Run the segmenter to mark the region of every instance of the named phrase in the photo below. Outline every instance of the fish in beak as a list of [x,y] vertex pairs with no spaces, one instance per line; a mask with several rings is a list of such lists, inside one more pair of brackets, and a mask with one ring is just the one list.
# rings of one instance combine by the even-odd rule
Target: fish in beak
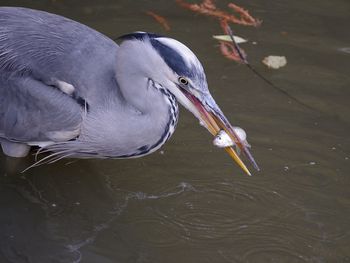
[[[260,169],[249,150],[250,146],[246,140],[241,138],[237,133],[234,128],[227,119],[218,106],[212,97],[209,93],[200,96],[200,99],[196,96],[184,89],[182,89],[183,94],[185,95],[192,105],[191,110],[194,114],[206,128],[213,136],[217,136],[220,131],[224,131],[230,138],[234,143],[247,158],[251,163],[258,172]],[[242,169],[246,174],[251,175],[251,174],[247,167],[240,158],[233,146],[227,146],[229,147],[224,147],[226,151],[231,157]]]

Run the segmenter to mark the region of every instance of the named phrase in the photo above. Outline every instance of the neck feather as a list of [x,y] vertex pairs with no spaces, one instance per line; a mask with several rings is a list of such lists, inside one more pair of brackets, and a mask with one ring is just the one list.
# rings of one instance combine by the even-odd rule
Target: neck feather
[[104,107],[93,109],[88,113],[83,123],[81,134],[77,140],[52,146],[52,151],[63,151],[67,154],[66,149],[71,149],[72,155],[69,156],[84,158],[106,158],[110,157],[115,158],[131,158],[143,156],[152,153],[161,147],[170,137],[173,133],[176,127],[178,119],[178,105],[174,96],[163,87],[152,80],[147,80],[148,88],[144,89],[140,89],[144,101],[148,106],[143,105],[142,109],[138,109],[133,105],[126,104],[122,105],[109,101]]

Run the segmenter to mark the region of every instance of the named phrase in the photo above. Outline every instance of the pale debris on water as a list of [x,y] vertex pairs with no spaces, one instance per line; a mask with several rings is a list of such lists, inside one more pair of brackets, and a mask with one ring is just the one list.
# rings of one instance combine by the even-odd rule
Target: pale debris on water
[[[232,42],[232,40],[230,36],[228,35],[213,35],[213,38],[219,40],[223,41]],[[236,36],[234,36],[234,39],[237,44],[244,43],[248,42],[247,41],[246,39]]]
[[344,48],[339,48],[338,51],[339,51],[350,54],[350,47],[342,47]]
[[287,62],[287,60],[285,56],[275,56],[271,55],[266,57],[261,62],[270,68],[274,69],[278,69],[282,67],[286,66]]

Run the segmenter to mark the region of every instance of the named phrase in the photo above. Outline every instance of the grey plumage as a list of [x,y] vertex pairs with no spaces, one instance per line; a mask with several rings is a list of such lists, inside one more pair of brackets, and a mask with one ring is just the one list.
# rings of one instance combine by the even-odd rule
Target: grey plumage
[[[147,119],[140,110],[126,103],[120,93],[115,74],[118,46],[111,40],[99,33],[83,25],[65,18],[43,12],[22,8],[0,8],[0,68],[1,72],[0,87],[0,114],[1,118],[0,129],[1,137],[18,142],[33,143],[55,143],[51,146],[51,150],[60,151],[66,150],[74,156],[79,157],[85,157],[91,154],[95,156],[113,157],[135,155],[141,146],[155,144],[159,141],[150,137],[148,143],[142,143],[152,134],[167,124],[167,118],[163,117],[159,122],[160,126],[152,125],[157,129],[140,132],[141,124],[138,119]],[[75,90],[73,96],[69,96],[53,85],[55,80],[63,81],[74,86]],[[77,98],[82,99],[88,105],[90,113],[86,114],[84,107],[77,102]],[[157,98],[165,95],[150,91],[146,96]],[[135,141],[132,148],[122,146],[125,141]],[[128,125],[122,120],[135,118],[133,124]],[[56,143],[75,138],[79,136],[79,140],[62,143]],[[162,106],[167,114],[167,108],[162,98]],[[134,88],[129,88],[130,96],[133,96]],[[158,132],[159,138],[163,135]],[[143,91],[138,89],[138,93]],[[108,121],[104,122],[107,117]]]
[[[115,42],[98,32],[77,22],[54,14],[24,8],[0,7],[0,141],[5,154],[12,156],[24,156],[33,144],[41,147],[41,152],[54,152],[42,161],[52,161],[66,157],[88,158],[92,157],[105,158],[109,157],[122,158],[141,156],[155,151],[168,140],[174,131],[178,118],[178,101],[200,119],[209,131],[215,135],[218,125],[230,130],[235,141],[244,148],[246,144],[239,139],[209,93],[203,67],[194,54],[183,44],[173,39],[143,32],[137,32],[120,37],[122,42],[119,47]],[[214,118],[219,124],[213,124]]]
[[[6,138],[22,141],[40,141],[51,140],[50,133],[62,131],[62,127],[67,131],[76,130],[82,119],[81,108],[72,97],[66,95],[52,85],[53,81],[58,79],[72,84],[76,88],[75,96],[89,100],[91,104],[98,103],[98,91],[112,85],[103,85],[107,80],[113,82],[113,76],[110,70],[115,64],[115,59],[112,52],[116,52],[117,46],[110,40],[99,33],[65,18],[43,12],[20,8],[0,8],[0,113],[1,119],[0,130]],[[97,56],[99,60],[99,71],[94,65]]]

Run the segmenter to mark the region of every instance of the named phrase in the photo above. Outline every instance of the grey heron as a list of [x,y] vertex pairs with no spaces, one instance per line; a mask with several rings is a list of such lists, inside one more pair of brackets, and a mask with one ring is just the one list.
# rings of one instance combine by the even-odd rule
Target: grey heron
[[[41,11],[17,7],[0,7],[0,140],[3,151],[7,156],[22,157],[27,155],[31,146],[38,146],[51,153],[47,158],[61,159],[66,157],[83,158],[129,158],[142,156],[153,152],[160,148],[174,132],[178,119],[178,102],[197,117],[209,132],[215,135],[221,130],[225,131],[257,169],[256,164],[248,149],[249,145],[246,140],[239,137],[210,94],[202,65],[190,49],[175,39],[144,32],[136,32],[122,36],[120,46],[104,35],[82,24],[61,16]],[[226,150],[245,172],[250,172],[232,147],[225,147]]]

